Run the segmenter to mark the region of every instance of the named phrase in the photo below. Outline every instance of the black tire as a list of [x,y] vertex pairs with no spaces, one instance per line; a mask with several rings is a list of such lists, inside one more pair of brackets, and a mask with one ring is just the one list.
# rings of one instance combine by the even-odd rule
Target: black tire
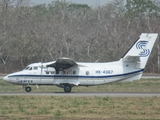
[[67,92],[71,92],[72,88],[71,85],[67,84],[69,85],[65,85],[64,87],[64,91]]
[[30,88],[29,86],[25,88],[26,92],[30,92],[31,90],[31,86]]

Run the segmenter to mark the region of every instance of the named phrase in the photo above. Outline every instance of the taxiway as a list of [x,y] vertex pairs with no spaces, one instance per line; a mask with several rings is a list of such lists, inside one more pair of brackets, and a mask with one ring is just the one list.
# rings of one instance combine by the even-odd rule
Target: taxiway
[[102,97],[108,97],[106,96],[111,97],[160,97],[160,93],[135,93],[131,92],[121,93],[123,92],[116,93],[112,92],[114,93],[101,93],[103,92],[99,93],[97,92],[91,93],[85,92],[87,93],[73,93],[75,92],[67,93],[58,93],[58,92],[56,93],[52,92],[54,93],[48,92],[32,92],[28,93],[24,92],[0,92],[0,96],[32,96],[30,95],[35,96],[63,96],[78,97],[95,97],[93,96]]

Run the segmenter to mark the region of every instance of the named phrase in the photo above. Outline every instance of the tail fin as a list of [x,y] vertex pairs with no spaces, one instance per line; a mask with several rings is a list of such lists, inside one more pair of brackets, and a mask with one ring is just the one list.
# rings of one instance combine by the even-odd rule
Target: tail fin
[[143,68],[141,69],[145,68],[147,62],[150,55],[155,42],[158,36],[158,33],[142,33],[138,39],[126,53],[122,58],[123,61],[128,61],[128,62],[135,61],[140,62],[140,64],[135,66],[138,68]]

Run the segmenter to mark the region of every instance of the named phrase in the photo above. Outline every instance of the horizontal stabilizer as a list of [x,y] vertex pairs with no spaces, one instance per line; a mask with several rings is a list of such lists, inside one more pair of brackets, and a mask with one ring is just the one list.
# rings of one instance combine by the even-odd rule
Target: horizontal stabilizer
[[124,62],[140,62],[140,56],[131,56],[129,55],[124,58],[123,59]]

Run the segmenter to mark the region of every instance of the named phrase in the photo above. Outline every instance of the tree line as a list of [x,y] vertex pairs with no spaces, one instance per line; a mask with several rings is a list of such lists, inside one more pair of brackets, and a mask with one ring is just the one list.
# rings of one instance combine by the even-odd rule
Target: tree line
[[[65,0],[54,0],[49,4],[32,5],[32,3],[28,1],[24,0],[0,0],[0,61],[0,73],[6,73],[16,71],[22,69],[27,65],[31,63],[38,62],[44,62],[56,60],[60,57],[68,57],[80,62],[86,61],[87,62],[105,62],[114,61],[120,59],[127,50],[131,46],[141,33],[159,33],[160,29],[160,5],[159,1],[155,0],[115,0],[104,5],[100,6],[96,6],[92,7],[85,4],[77,4],[69,2]],[[157,43],[153,50],[148,62],[145,72],[159,73],[158,60],[159,55],[158,47],[159,43],[157,40]]]

